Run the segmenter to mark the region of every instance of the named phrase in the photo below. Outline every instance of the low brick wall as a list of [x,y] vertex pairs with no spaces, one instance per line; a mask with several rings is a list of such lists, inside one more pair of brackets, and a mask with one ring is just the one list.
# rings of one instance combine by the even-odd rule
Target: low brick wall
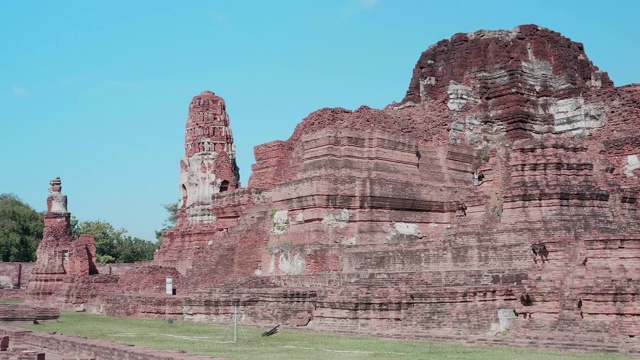
[[32,271],[35,264],[34,262],[0,262],[0,283],[5,289],[17,286],[24,289],[28,284],[30,280]]
[[11,299],[14,300],[23,300],[27,297],[26,290],[24,289],[10,289],[4,288],[6,289],[0,289],[0,299],[5,300]]
[[[53,333],[36,333],[28,330],[4,326],[0,326],[0,336],[10,336],[10,346],[28,347],[35,349],[44,349],[48,352],[62,354],[67,357],[76,357],[99,360],[220,360],[224,359],[205,356],[194,355],[179,351],[159,350],[143,347],[94,339],[90,339]],[[7,358],[11,359],[23,359],[21,358]]]
[[59,318],[60,314],[60,310],[56,308],[42,307],[19,304],[0,304],[0,321],[22,321],[45,320],[55,320]]
[[137,265],[145,264],[147,262],[141,262],[139,263],[128,263],[106,264],[97,264],[97,269],[99,274],[108,275],[116,275],[120,276],[136,266]]
[[7,351],[0,352],[0,360],[45,360],[45,353],[35,351],[23,350],[9,350]]

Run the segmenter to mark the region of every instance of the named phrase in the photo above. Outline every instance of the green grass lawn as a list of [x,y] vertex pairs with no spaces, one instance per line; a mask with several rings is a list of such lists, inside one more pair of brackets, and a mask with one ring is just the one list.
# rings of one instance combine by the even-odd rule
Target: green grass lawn
[[222,326],[176,320],[171,328],[165,320],[134,319],[128,318],[110,318],[99,315],[64,311],[58,321],[40,325],[21,325],[26,328],[37,331],[54,331],[92,338],[98,338],[161,349],[185,350],[192,353],[231,358],[235,360],[272,359],[284,360],[291,359],[478,359],[496,360],[501,359],[591,359],[596,360],[633,359],[619,354],[573,354],[497,346],[468,346],[446,343],[432,343],[424,341],[404,341],[379,339],[371,337],[349,336],[285,329],[270,337],[259,336],[266,328],[239,327],[238,344],[229,343],[233,340],[233,326]]
[[24,300],[20,299],[0,299],[0,304],[20,304],[24,302]]

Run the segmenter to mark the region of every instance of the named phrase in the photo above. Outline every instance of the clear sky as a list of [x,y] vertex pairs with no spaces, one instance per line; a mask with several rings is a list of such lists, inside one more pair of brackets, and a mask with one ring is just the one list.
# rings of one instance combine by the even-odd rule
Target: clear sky
[[225,99],[236,143],[242,184],[247,185],[255,145],[278,139],[288,139],[296,125],[311,112],[323,107],[356,108],[364,104],[377,109],[403,98],[418,56],[432,44],[456,33],[484,29],[510,29],[518,25],[534,23],[558,31],[573,40],[583,42],[588,56],[602,70],[607,71],[617,86],[640,81],[640,1],[441,1],[380,0],[132,1],[58,1],[0,0],[0,193],[13,193],[38,210],[45,210],[48,181],[59,175],[63,181],[63,192],[69,196],[69,209],[79,220],[103,220],[127,229],[131,235],[151,240],[167,215],[161,205],[178,199],[179,162],[184,153],[184,130],[190,98],[208,88]]

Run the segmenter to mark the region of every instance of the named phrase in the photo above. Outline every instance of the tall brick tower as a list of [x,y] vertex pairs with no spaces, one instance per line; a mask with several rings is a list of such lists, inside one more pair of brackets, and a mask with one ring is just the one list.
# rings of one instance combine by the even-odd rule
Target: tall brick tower
[[216,193],[240,188],[239,170],[235,160],[235,147],[224,100],[210,91],[205,91],[191,100],[186,127],[185,146],[185,155],[181,161],[181,168],[180,185],[182,197],[180,207],[186,211],[186,219],[190,222],[212,222],[216,220],[211,211],[211,196]]
[[209,91],[205,91],[193,98],[190,104],[186,125],[185,144],[185,154],[180,163],[181,168],[180,179],[181,199],[178,211],[178,218],[176,226],[163,234],[163,244],[154,257],[155,264],[174,267],[183,274],[192,266],[193,260],[212,245],[212,240],[217,232],[221,231],[228,226],[219,221],[213,211],[213,198],[216,194],[240,188],[239,172],[235,158],[235,146],[224,99]]

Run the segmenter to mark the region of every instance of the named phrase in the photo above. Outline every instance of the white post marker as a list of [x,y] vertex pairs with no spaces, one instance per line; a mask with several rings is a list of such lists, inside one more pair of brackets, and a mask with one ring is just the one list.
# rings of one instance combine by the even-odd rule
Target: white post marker
[[233,344],[237,343],[237,323],[238,325],[237,316],[238,315],[237,308],[237,304],[234,304],[234,339]]

